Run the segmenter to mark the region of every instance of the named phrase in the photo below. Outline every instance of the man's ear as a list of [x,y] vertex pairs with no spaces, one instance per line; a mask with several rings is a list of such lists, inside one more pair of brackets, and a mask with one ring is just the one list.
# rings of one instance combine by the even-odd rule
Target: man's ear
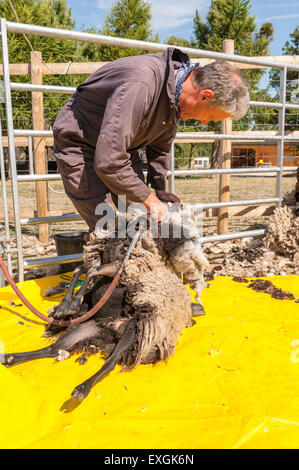
[[207,102],[211,101],[214,97],[214,92],[210,89],[204,89],[199,92],[199,101],[207,101]]

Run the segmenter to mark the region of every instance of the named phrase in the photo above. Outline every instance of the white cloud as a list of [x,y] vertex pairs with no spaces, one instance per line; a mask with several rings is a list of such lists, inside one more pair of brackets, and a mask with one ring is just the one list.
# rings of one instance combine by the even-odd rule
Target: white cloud
[[185,24],[193,20],[195,13],[195,9],[201,10],[205,6],[211,2],[208,0],[198,0],[200,1],[188,0],[183,1],[181,0],[165,0],[161,2],[161,0],[150,0],[151,5],[152,15],[152,24],[154,29],[158,31],[162,29],[172,29]]
[[[196,8],[200,11],[205,7],[210,6],[210,0],[147,0],[151,4],[152,20],[152,26],[156,33],[160,30],[170,29],[172,30],[185,24],[193,20]],[[97,0],[97,4],[98,8],[108,13],[115,2],[115,0]]]
[[97,5],[99,9],[104,10],[105,10],[109,11],[114,3],[115,3],[115,0],[97,0]]

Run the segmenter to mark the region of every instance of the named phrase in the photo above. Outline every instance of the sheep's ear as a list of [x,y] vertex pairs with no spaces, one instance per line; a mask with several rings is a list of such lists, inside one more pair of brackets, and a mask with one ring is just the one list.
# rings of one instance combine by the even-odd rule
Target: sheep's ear
[[202,316],[206,314],[206,313],[203,306],[201,304],[195,303],[193,303],[191,304],[192,316]]

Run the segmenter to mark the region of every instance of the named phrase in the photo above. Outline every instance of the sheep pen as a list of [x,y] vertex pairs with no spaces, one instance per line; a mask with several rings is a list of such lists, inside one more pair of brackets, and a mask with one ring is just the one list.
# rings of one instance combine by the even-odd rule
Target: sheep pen
[[[75,388],[71,395],[80,402],[88,395],[92,387],[119,364],[125,369],[131,369],[140,364],[154,363],[165,360],[174,353],[178,341],[183,329],[193,325],[192,316],[203,315],[204,311],[200,301],[200,294],[205,285],[204,270],[209,266],[202,249],[197,231],[190,218],[182,222],[179,212],[171,212],[168,223],[159,225],[158,236],[154,236],[148,228],[143,231],[131,253],[130,258],[125,261],[119,283],[108,300],[92,319],[74,326],[70,326],[63,331],[56,326],[48,325],[44,333],[46,337],[59,334],[57,341],[46,348],[35,351],[2,354],[1,362],[7,366],[47,357],[63,360],[75,353],[82,353],[78,361],[83,364],[89,355],[101,352],[107,359],[100,370]],[[110,230],[94,230],[84,248],[84,263],[75,269],[69,288],[61,303],[53,308],[49,315],[58,320],[76,319],[81,316],[98,302],[104,295],[111,281],[118,271],[129,249],[132,237],[119,238],[111,236]],[[85,278],[79,290],[73,295],[78,278],[85,273]],[[197,303],[192,303],[187,283],[194,289]],[[133,216],[126,216],[126,224],[135,220]],[[46,294],[50,295],[56,290],[49,288]],[[163,227],[167,229],[167,237],[163,236]],[[180,238],[174,235],[180,233]]]

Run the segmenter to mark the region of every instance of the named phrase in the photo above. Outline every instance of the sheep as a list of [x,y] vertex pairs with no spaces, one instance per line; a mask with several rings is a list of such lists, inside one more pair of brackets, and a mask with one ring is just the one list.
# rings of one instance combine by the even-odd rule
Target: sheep
[[[7,367],[30,360],[49,357],[59,360],[66,359],[69,355],[80,352],[79,362],[84,363],[89,355],[102,352],[107,358],[101,369],[74,389],[71,396],[80,402],[88,395],[92,387],[119,364],[125,369],[131,369],[140,364],[154,363],[165,360],[175,352],[175,348],[183,329],[193,325],[192,316],[205,314],[200,299],[200,293],[205,285],[204,271],[208,263],[202,250],[197,231],[189,218],[184,221],[179,213],[170,211],[169,221],[165,224],[159,224],[157,238],[148,227],[144,229],[131,254],[124,264],[119,283],[108,300],[92,319],[74,326],[70,326],[62,332],[51,325],[47,326],[43,336],[49,336],[60,333],[57,341],[49,346],[40,350],[21,353],[10,353],[2,355],[2,361]],[[92,307],[102,297],[115,274],[118,270],[130,244],[130,235],[123,239],[112,237],[109,228],[98,230],[97,227],[84,247],[83,264],[75,269],[70,286],[61,303],[53,309],[50,315],[57,319],[66,320],[79,317]],[[73,295],[74,288],[80,276],[84,271],[85,279],[77,293]],[[187,282],[195,290],[197,303],[191,303]],[[163,237],[163,230],[173,228],[170,237]],[[135,216],[126,215],[126,224],[133,221]],[[175,239],[174,232],[179,229],[180,237]]]

